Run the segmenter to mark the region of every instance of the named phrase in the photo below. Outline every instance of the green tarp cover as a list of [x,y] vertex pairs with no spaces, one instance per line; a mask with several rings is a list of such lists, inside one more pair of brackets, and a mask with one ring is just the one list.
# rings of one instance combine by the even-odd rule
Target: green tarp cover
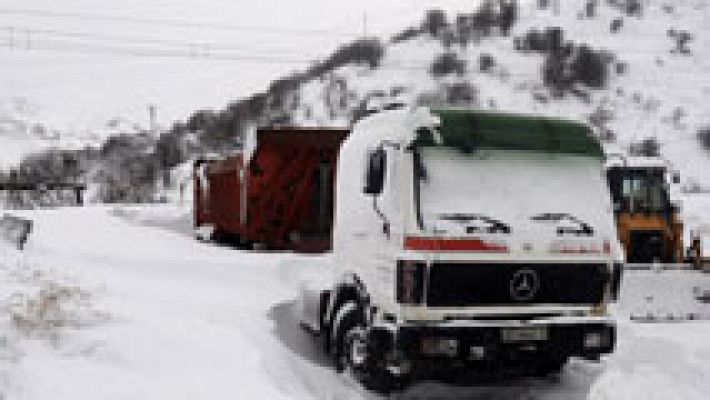
[[[432,110],[441,120],[441,136],[445,146],[457,147],[465,151],[473,151],[480,148],[538,151],[552,153],[585,155],[600,158],[604,157],[603,150],[598,140],[593,137],[588,127],[580,123],[558,119],[533,116],[468,110]],[[426,140],[419,144],[426,146]]]

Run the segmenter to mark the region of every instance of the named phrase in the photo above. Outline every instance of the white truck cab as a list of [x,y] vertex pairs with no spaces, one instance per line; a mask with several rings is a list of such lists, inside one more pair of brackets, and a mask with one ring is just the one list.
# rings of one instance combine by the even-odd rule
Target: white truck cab
[[604,172],[603,151],[584,125],[562,120],[467,110],[416,109],[379,112],[359,122],[341,148],[338,162],[333,250],[333,283],[321,291],[304,291],[302,301],[305,324],[325,338],[326,349],[334,355],[338,367],[352,370],[369,388],[385,390],[406,377],[475,370],[484,364],[538,375],[559,370],[571,356],[596,358],[613,350],[616,328],[606,306],[614,299],[619,284],[622,256],[615,229],[613,210]]

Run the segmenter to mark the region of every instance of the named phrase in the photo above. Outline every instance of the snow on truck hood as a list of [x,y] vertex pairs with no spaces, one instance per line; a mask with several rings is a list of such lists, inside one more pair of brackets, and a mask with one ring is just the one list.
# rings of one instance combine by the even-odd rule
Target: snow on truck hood
[[611,205],[600,159],[571,155],[551,155],[538,152],[482,149],[471,153],[464,153],[454,148],[431,147],[421,149],[423,163],[426,170],[426,178],[421,183],[420,204],[425,231],[437,237],[465,238],[475,237],[496,243],[506,243],[517,248],[525,242],[537,248],[576,243],[602,245],[603,240],[609,243],[615,238]]

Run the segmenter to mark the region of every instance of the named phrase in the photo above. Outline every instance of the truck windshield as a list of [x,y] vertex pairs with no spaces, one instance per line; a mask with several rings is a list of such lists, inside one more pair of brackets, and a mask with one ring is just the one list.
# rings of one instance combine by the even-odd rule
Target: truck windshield
[[[601,161],[596,158],[577,155],[553,155],[532,151],[485,149],[472,152],[463,152],[459,149],[445,146],[433,146],[416,149],[419,173],[415,173],[415,199],[417,204],[421,228],[461,234],[486,232],[494,234],[515,232],[519,228],[540,229],[549,225],[551,230],[559,229],[561,223],[569,222],[569,229],[583,230],[591,234],[594,224],[603,218],[609,204],[608,193],[602,173]],[[559,217],[548,224],[540,223],[541,215]]]

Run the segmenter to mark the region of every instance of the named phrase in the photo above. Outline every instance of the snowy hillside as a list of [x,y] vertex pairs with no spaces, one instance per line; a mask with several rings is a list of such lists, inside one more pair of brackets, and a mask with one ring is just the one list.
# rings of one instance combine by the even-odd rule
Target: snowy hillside
[[[660,150],[688,179],[710,183],[710,150],[701,149],[697,131],[709,125],[710,69],[710,2],[702,0],[664,1],[657,0],[629,1],[560,1],[557,8],[551,1],[547,8],[540,8],[540,2],[521,2],[518,12],[518,19],[507,36],[494,32],[463,45],[453,43],[446,47],[447,30],[458,30],[462,16],[448,15],[449,24],[436,36],[423,32],[405,40],[387,45],[379,68],[352,66],[340,68],[322,79],[311,81],[303,86],[297,96],[301,100],[294,119],[302,125],[344,124],[351,115],[350,109],[363,99],[395,95],[408,101],[439,104],[448,102],[471,107],[557,116],[584,120],[593,124],[611,152],[626,151],[630,144],[655,137],[661,145]],[[524,50],[524,39],[533,29],[542,32],[554,27],[561,28],[563,46],[573,44],[572,53],[584,45],[606,57],[607,81],[600,90],[576,81],[563,96],[554,96],[543,74],[545,55],[539,51]],[[463,67],[434,78],[431,72],[433,58],[447,52],[453,53]]]
[[48,147],[59,141],[59,133],[45,126],[38,114],[36,107],[21,99],[6,99],[0,103],[0,147],[2,151],[0,155],[0,168],[18,163],[24,155],[30,152],[40,150]]
[[123,119],[111,119],[101,126],[90,129],[67,126],[58,121],[38,105],[23,98],[0,98],[0,153],[0,169],[15,166],[28,154],[35,153],[52,148],[67,150],[76,150],[91,146],[98,146],[109,137],[124,133],[132,134],[147,130],[147,126],[143,126]]
[[[658,0],[486,1],[458,13],[429,11],[426,17],[388,38],[366,38],[349,42],[305,69],[276,79],[263,91],[235,101],[218,110],[197,110],[187,119],[163,130],[159,140],[142,149],[138,145],[112,146],[116,148],[131,147],[129,151],[86,161],[86,171],[105,171],[104,186],[117,182],[124,188],[163,186],[147,182],[157,179],[156,160],[163,171],[210,152],[228,152],[238,148],[247,129],[255,125],[348,126],[372,104],[398,102],[429,105],[449,105],[565,117],[587,121],[603,140],[609,153],[624,153],[640,144],[659,144],[660,153],[680,170],[684,183],[710,187],[710,177],[703,172],[710,168],[710,122],[706,101],[710,96],[709,0],[662,1]],[[26,149],[41,148],[47,143],[31,134],[34,119],[10,117],[22,122],[5,124],[13,134],[4,133],[6,144],[13,140],[12,151],[3,152],[3,159],[14,159]],[[137,124],[118,118],[87,136],[100,139],[120,133],[140,131],[147,123]],[[156,196],[121,189],[109,201],[135,201]],[[105,178],[116,165],[138,171],[130,176]],[[68,131],[82,139],[87,135],[69,129],[58,136],[65,142],[73,140]],[[513,12],[503,10],[509,4],[517,4]]]

